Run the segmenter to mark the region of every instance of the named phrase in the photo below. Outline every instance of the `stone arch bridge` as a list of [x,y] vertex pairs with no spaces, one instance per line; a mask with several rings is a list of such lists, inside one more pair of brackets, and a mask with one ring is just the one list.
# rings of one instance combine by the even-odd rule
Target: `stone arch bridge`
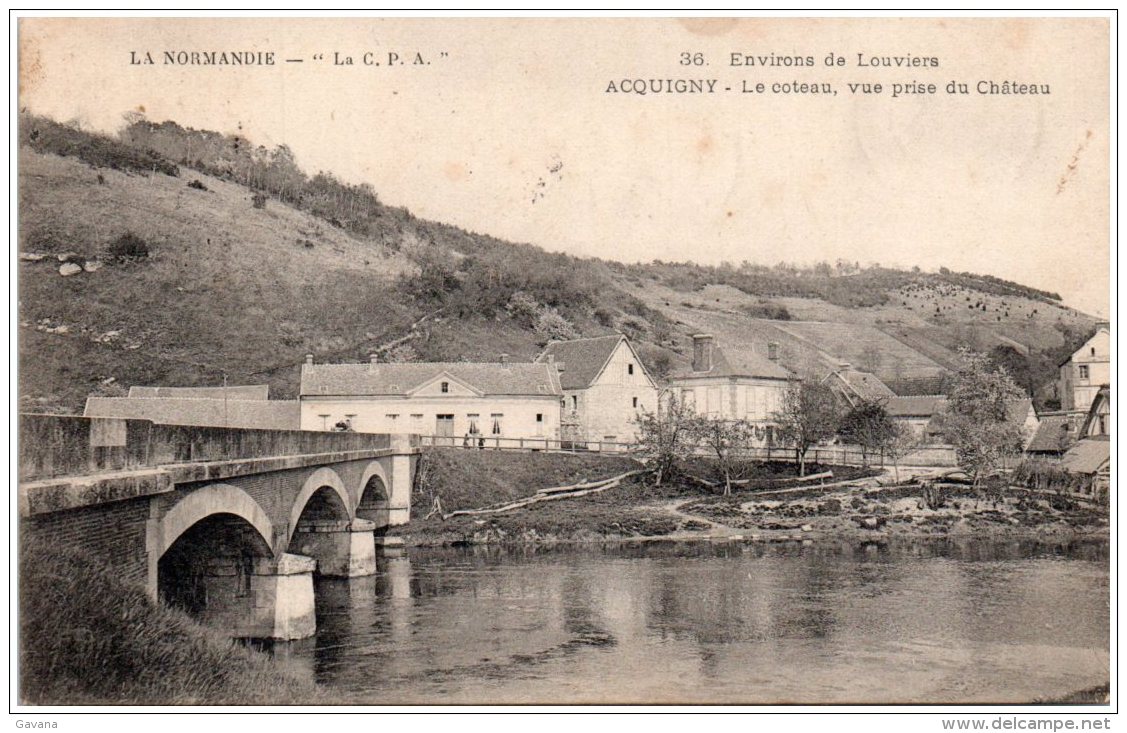
[[19,498],[21,530],[51,543],[75,545],[111,564],[124,577],[144,583],[150,594],[238,637],[295,639],[315,632],[313,574],[351,578],[376,572],[376,547],[387,527],[408,522],[411,489],[418,450],[416,436],[244,429],[163,425],[142,420],[20,415]]

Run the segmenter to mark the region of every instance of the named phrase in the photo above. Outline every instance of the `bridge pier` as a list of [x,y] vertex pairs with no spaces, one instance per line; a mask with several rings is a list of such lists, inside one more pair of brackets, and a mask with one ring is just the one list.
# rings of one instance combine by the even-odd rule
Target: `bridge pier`
[[316,629],[313,580],[314,559],[287,553],[278,558],[222,558],[211,561],[199,580],[203,587],[205,603],[198,613],[199,620],[208,625],[226,630],[232,637],[284,640],[294,640],[312,636]]
[[319,575],[331,577],[358,577],[371,575],[376,572],[376,557],[374,536],[375,522],[361,518],[350,521],[340,520],[315,520],[302,523],[297,529],[291,542],[291,549],[300,554],[315,559],[316,571]]
[[393,454],[390,459],[391,465],[391,482],[388,506],[388,526],[406,525],[410,520],[411,489],[413,481],[412,462],[414,450],[411,446],[411,434],[394,434],[390,436]]

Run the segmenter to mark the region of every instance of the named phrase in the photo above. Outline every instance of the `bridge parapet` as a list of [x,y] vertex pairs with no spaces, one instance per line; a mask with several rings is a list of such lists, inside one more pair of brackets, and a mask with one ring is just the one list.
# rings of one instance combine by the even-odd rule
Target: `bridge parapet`
[[[281,456],[308,455],[392,449],[392,435],[377,434],[165,425],[146,420],[29,414],[20,414],[19,478],[21,482],[68,476],[127,470],[178,463],[194,463],[241,460]],[[397,438],[396,449],[413,447],[400,445],[402,438]]]

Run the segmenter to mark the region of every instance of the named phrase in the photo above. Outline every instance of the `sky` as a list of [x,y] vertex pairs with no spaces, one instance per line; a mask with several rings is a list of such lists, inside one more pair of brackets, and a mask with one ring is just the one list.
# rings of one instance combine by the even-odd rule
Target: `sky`
[[[409,208],[416,215],[556,251],[625,261],[690,260],[703,263],[851,261],[984,272],[1062,294],[1067,304],[1097,315],[1109,314],[1110,222],[1109,24],[1106,19],[379,19],[102,19],[22,18],[19,29],[19,106],[90,129],[111,132],[121,128],[126,113],[229,133],[240,132],[257,144],[290,146],[305,171],[327,170],[350,182],[369,182],[385,203]],[[244,67],[164,64],[164,52],[207,51],[273,51],[275,65]],[[977,85],[994,81],[1049,87],[1049,95],[979,94]],[[714,93],[633,93],[635,83],[697,82]],[[836,94],[784,93],[780,86],[829,83]],[[949,82],[966,83],[969,94],[946,93]],[[812,66],[784,66],[783,57],[814,61]],[[915,90],[892,97],[893,83]]]

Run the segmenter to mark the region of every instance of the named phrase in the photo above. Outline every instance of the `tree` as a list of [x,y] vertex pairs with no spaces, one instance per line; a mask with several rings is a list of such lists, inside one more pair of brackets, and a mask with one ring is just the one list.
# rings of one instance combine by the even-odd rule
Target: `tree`
[[1008,419],[1007,406],[1010,401],[1022,398],[1022,392],[1004,368],[995,365],[983,354],[964,349],[960,353],[961,361],[956,371],[949,401],[950,407],[943,420],[944,431],[949,442],[954,445],[959,465],[971,475],[976,488],[980,486],[982,480],[999,469],[1007,456],[1020,452],[1022,440],[1021,427]]
[[724,480],[724,496],[730,495],[732,474],[741,460],[741,455],[751,444],[754,434],[753,426],[744,420],[733,420],[701,416],[692,420],[691,431],[695,438],[695,443],[709,452],[716,458],[718,468]]
[[996,345],[989,353],[989,359],[995,366],[1003,368],[1012,378],[1015,383],[1026,393],[1032,395],[1034,391],[1036,378],[1034,368],[1029,358],[1010,345]]
[[870,454],[884,449],[892,439],[896,424],[888,415],[882,402],[875,400],[861,400],[842,417],[838,429],[838,435],[847,442],[857,445],[861,448],[863,462],[867,467]]
[[818,379],[807,378],[793,383],[785,391],[782,409],[773,415],[778,426],[777,433],[781,441],[794,447],[800,476],[805,476],[805,457],[810,447],[833,436],[838,428],[840,409],[832,390]]
[[667,398],[659,399],[656,411],[652,412],[643,410],[636,420],[638,427],[638,449],[647,468],[654,472],[655,485],[660,485],[665,480],[675,475],[684,459],[693,453],[696,447],[696,434],[694,430],[695,413],[692,407],[679,400],[676,395],[670,393]]
[[882,448],[885,454],[892,460],[894,468],[894,481],[899,484],[899,461],[918,447],[919,439],[915,433],[906,425],[891,421],[891,432],[887,435],[885,443]]

